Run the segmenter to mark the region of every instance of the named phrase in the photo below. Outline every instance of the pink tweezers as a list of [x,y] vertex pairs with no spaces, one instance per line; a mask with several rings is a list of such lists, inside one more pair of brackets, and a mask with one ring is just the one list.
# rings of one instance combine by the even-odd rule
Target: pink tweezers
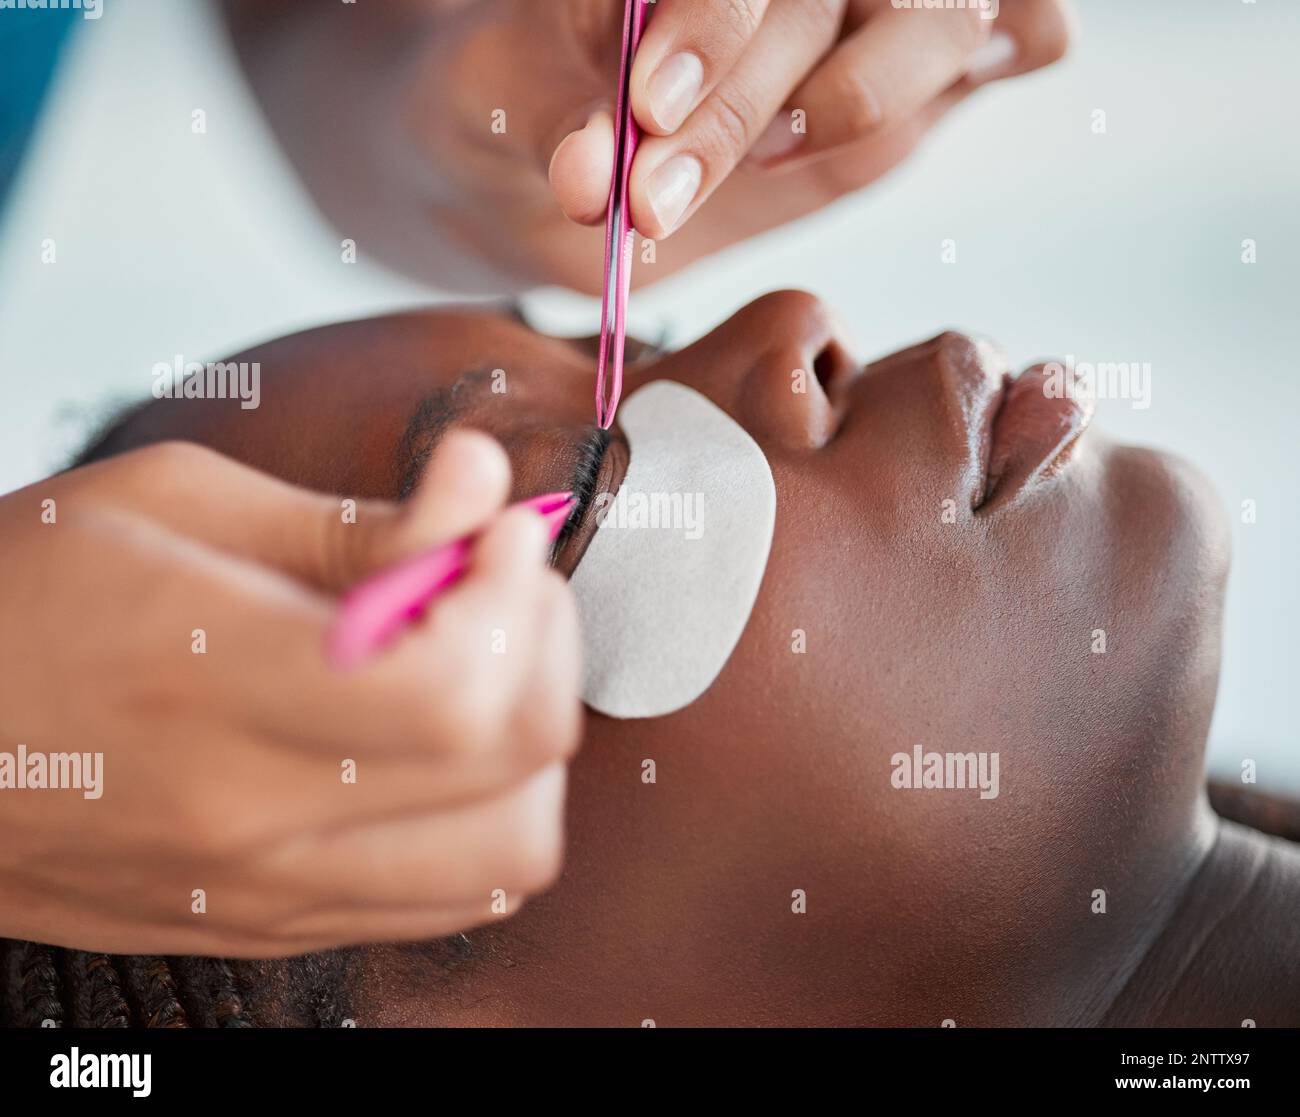
[[629,89],[632,65],[645,23],[644,0],[626,0],[622,55],[615,122],[615,156],[607,209],[604,292],[596,388],[596,420],[601,429],[610,429],[621,393],[626,330],[626,316],[635,232],[630,226],[628,199],[630,169],[641,135],[633,117]]
[[[421,618],[436,597],[458,581],[466,573],[476,537],[467,536],[400,562],[359,584],[345,596],[327,638],[326,654],[330,664],[343,669],[356,667],[388,644],[403,630]],[[546,523],[550,540],[555,541],[576,504],[572,492],[555,492],[522,501],[513,507],[531,507]]]
[[[621,393],[630,277],[635,234],[629,223],[628,193],[630,168],[641,135],[633,117],[629,92],[632,64],[645,25],[644,0],[626,0],[622,53],[616,115],[616,147],[606,219],[605,279],[596,391],[596,418],[602,430],[611,427]],[[327,639],[327,659],[338,668],[353,668],[375,654],[424,614],[436,597],[461,578],[467,569],[475,538],[465,537],[399,563],[360,584],[346,595]],[[545,518],[552,541],[559,535],[575,504],[572,493],[552,493],[521,502]]]

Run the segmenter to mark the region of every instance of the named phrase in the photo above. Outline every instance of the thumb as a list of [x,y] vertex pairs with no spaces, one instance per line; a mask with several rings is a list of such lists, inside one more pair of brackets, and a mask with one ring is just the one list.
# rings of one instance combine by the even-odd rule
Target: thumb
[[326,501],[327,515],[317,517],[312,500],[297,499],[293,505],[303,530],[292,548],[276,547],[273,540],[286,538],[283,529],[259,540],[261,558],[327,592],[339,594],[405,558],[481,530],[499,514],[509,493],[511,472],[507,455],[496,441],[482,432],[463,429],[446,434],[413,495],[402,504],[379,500],[357,501],[354,517],[339,517],[336,502]]
[[339,516],[338,500],[269,481],[259,488],[259,500],[248,502],[258,510],[245,518],[249,531],[241,551],[330,594],[339,594],[404,558],[482,529],[499,514],[509,493],[511,472],[507,456],[499,444],[485,433],[462,429],[449,432],[442,441],[414,494],[402,504],[381,500],[357,500],[353,515]]
[[381,500],[350,500],[300,488],[198,445],[176,442],[152,445],[64,473],[58,478],[68,516],[92,516],[105,507],[129,510],[185,538],[277,570],[318,589],[337,594],[379,570],[414,553],[481,529],[498,514],[510,490],[510,466],[503,448],[488,435],[470,430],[453,430],[445,436],[415,493],[404,504]]
[[363,577],[410,555],[481,530],[500,513],[509,493],[511,474],[508,458],[499,443],[484,433],[464,428],[446,433],[413,495],[392,514],[372,517],[370,531],[362,534],[353,565],[358,577]]
[[561,209],[570,220],[585,225],[597,225],[605,219],[615,156],[615,138],[613,118],[607,111],[599,110],[591,115],[584,127],[568,134],[555,149],[549,165],[548,176],[553,193]]

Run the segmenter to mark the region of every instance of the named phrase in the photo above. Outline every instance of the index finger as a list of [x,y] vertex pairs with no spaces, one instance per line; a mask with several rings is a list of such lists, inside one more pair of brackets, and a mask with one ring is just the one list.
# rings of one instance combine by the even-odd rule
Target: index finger
[[347,744],[360,755],[443,759],[463,753],[466,742],[493,737],[493,726],[515,709],[539,646],[537,629],[543,598],[546,532],[538,515],[516,509],[505,514],[481,537],[466,575],[434,601],[425,616],[407,628],[379,654],[354,669],[342,670],[331,665],[324,653],[332,601],[309,616],[287,616],[283,610],[245,608],[232,612],[230,643],[241,647],[237,675],[249,726],[267,736],[313,749]]
[[770,0],[658,0],[639,46],[630,81],[631,104],[638,125],[648,133],[659,136],[673,134],[733,66],[757,33]]

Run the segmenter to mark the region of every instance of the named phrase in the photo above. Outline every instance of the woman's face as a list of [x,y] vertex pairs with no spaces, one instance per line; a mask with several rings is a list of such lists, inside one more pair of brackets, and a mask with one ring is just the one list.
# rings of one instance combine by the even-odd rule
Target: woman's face
[[[478,984],[482,997],[428,996],[450,980],[415,948],[371,950],[379,1022],[492,1019],[581,1023],[970,1023],[995,1004],[1007,1019],[1041,1023],[1067,990],[1105,980],[1196,837],[1202,748],[1215,690],[1225,535],[1202,479],[1179,461],[1101,440],[1072,401],[1048,399],[1034,370],[1012,384],[993,349],[949,333],[859,369],[847,356],[825,307],[808,295],[784,291],[758,300],[685,351],[642,355],[628,369],[624,396],[661,377],[695,387],[746,429],[769,459],[778,497],[775,533],[763,585],[740,643],[714,684],[695,703],[663,719],[618,722],[591,714],[571,782],[568,867],[556,888],[513,920],[471,935],[485,946],[453,980]],[[229,401],[159,401],[131,425],[131,441],[188,436],[292,481],[350,496],[397,496],[445,428],[467,424],[495,434],[512,457],[517,498],[568,486],[593,425],[594,360],[589,347],[539,336],[515,321],[475,311],[434,311],[315,329],[240,355],[261,362],[261,407],[247,412]],[[972,789],[898,788],[893,756],[925,752],[999,754],[996,798]],[[628,458],[618,433],[600,467],[597,491],[616,489]],[[557,557],[572,570],[596,525],[592,509]],[[380,980],[400,953],[404,982]],[[1107,916],[1094,914],[1096,889],[1111,897]]]

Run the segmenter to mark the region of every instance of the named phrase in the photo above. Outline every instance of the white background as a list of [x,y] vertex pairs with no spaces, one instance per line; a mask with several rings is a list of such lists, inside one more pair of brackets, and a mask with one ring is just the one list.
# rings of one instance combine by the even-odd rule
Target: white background
[[[1232,775],[1246,756],[1258,760],[1261,784],[1300,792],[1300,732],[1297,728],[1300,535],[1297,261],[1300,191],[1297,114],[1300,5],[1294,0],[1082,0],[1083,37],[1068,61],[1048,72],[997,87],[957,111],[910,164],[871,191],[797,227],[771,235],[633,300],[640,319],[667,325],[676,341],[690,340],[758,293],[786,285],[811,288],[845,312],[864,356],[882,353],[951,325],[999,339],[1016,365],[1069,353],[1084,361],[1144,361],[1153,367],[1153,406],[1142,412],[1121,401],[1101,402],[1099,423],[1121,438],[1181,451],[1210,473],[1235,526],[1224,668],[1211,743],[1211,768]],[[147,394],[153,363],[174,356],[213,357],[304,326],[427,300],[436,294],[367,264],[340,266],[337,236],[317,219],[272,145],[230,61],[220,29],[202,0],[106,0],[103,19],[80,23],[0,237],[0,492],[27,483],[62,464],[107,405]],[[1239,262],[1244,238],[1258,241],[1258,264]],[[1258,523],[1239,523],[1244,499],[1257,501]],[[940,244],[956,240],[958,264],[940,263]],[[190,132],[194,108],[207,112],[207,135]],[[57,243],[57,265],[39,261],[45,238]],[[1106,134],[1091,131],[1096,108],[1106,111]],[[571,299],[540,302],[570,313]]]

